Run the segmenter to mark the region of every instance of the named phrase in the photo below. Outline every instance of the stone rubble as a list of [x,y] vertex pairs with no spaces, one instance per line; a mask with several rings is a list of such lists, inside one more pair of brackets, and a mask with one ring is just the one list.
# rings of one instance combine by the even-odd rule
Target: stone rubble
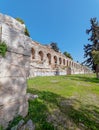
[[38,95],[30,94],[32,93],[27,93],[27,97],[28,101],[29,99],[34,100],[32,99],[38,98]]
[[11,128],[11,130],[35,130],[35,126],[32,121],[31,119],[27,121],[27,123],[24,122],[24,120],[22,120],[18,123],[19,124]]

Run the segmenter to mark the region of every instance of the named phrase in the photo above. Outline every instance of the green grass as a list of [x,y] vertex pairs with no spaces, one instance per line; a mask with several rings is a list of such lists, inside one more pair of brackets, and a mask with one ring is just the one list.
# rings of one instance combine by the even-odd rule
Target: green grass
[[0,130],[3,130],[3,128],[0,124]]
[[36,130],[99,130],[99,80],[94,77],[96,76],[92,75],[72,75],[68,76],[42,77],[37,77],[30,79],[27,81],[28,85],[28,89],[27,90],[29,93],[36,94],[40,97],[34,100],[29,100],[29,111],[27,116],[24,120],[32,119],[34,123],[36,126]]
[[27,119],[31,118],[36,125],[36,130],[79,130],[77,129],[84,130],[99,130],[99,80],[94,77],[96,76],[92,75],[72,75],[68,76],[64,76],[48,77],[39,77],[33,78],[28,80],[28,89],[27,91],[31,93],[36,94],[40,97],[34,101],[30,100],[29,103],[29,112],[27,118]]

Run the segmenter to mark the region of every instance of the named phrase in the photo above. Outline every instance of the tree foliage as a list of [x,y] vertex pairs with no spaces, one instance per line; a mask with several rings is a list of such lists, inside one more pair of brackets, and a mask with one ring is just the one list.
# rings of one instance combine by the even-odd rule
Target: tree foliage
[[85,58],[87,59],[83,62],[88,66],[90,67],[97,73],[99,73],[99,70],[96,68],[99,68],[98,62],[99,60],[97,60],[97,59],[99,55],[99,25],[97,20],[95,19],[97,18],[91,18],[90,21],[91,26],[90,29],[87,29],[86,32],[89,36],[90,35],[90,37],[88,39],[89,42],[90,40],[90,44],[84,45],[84,49],[85,55],[84,53],[84,58]]
[[63,54],[67,57],[73,60],[73,59],[70,53],[69,53],[65,51]]
[[99,51],[94,51],[96,50],[92,51],[92,58],[93,56],[94,63],[99,65]]
[[59,52],[59,49],[57,43],[53,42],[50,44],[51,48],[52,49],[57,52]]
[[[25,25],[25,29],[24,34],[29,37],[30,37],[30,34],[26,26]],[[21,24],[25,24],[25,23],[21,18],[17,18],[15,19],[21,23]]]

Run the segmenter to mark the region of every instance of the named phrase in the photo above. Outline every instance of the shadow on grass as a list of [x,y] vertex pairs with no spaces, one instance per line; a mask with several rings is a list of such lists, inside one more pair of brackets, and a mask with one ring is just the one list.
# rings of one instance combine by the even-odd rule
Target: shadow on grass
[[39,98],[33,101],[31,99],[29,102],[29,112],[26,118],[27,120],[31,118],[36,125],[36,130],[76,130],[76,128],[79,128],[81,130],[99,130],[99,108],[93,105],[84,105],[79,101],[75,99],[69,99],[62,97],[61,96],[51,92],[47,91],[39,91],[35,89],[32,88],[31,90],[29,87],[28,92],[29,92],[33,94],[38,94]]
[[84,75],[86,76],[82,75],[72,75],[68,76],[71,80],[80,81],[90,82],[95,83],[99,83],[99,79],[96,78],[91,76],[92,75],[86,75],[88,76]]

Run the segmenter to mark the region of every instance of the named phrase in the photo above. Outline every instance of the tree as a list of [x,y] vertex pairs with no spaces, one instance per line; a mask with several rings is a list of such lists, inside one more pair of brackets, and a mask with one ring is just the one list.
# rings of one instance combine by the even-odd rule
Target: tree
[[[26,26],[25,25],[25,29],[24,34],[29,37],[30,37],[29,31],[28,30]],[[21,24],[25,24],[23,20],[21,18],[17,18],[15,19],[21,23]]]
[[67,57],[73,60],[73,59],[70,53],[69,53],[65,51],[63,54]]
[[85,55],[84,53],[84,58],[86,58],[86,59],[83,63],[88,66],[92,68],[96,73],[97,78],[99,78],[99,60],[97,60],[97,58],[99,55],[99,25],[96,19],[97,18],[92,18],[90,19],[91,27],[91,28],[86,30],[86,32],[89,36],[90,33],[90,38],[87,40],[91,42],[90,44],[84,45],[84,49]]
[[95,64],[99,64],[99,51],[94,51],[96,50],[92,51],[92,56]]
[[52,49],[57,52],[59,52],[59,47],[58,49],[57,43],[53,42],[50,44],[51,48]]
[[94,51],[96,50],[92,51],[92,54],[93,60],[96,66],[96,75],[99,80],[99,51]]

